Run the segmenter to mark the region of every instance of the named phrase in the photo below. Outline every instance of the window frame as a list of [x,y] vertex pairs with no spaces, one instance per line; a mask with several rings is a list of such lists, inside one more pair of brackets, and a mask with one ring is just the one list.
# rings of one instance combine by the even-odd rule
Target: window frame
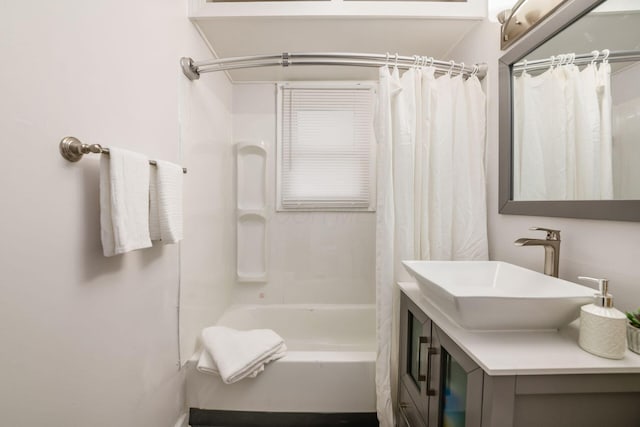
[[[369,152],[369,190],[367,206],[314,206],[310,203],[294,207],[282,205],[282,161],[281,157],[283,150],[283,127],[284,89],[355,89],[371,91],[372,97],[377,93],[377,82],[289,82],[276,84],[276,201],[276,212],[376,212],[376,189],[377,165],[376,160],[377,144],[375,133],[372,128]],[[372,107],[372,121],[375,114],[375,107]]]

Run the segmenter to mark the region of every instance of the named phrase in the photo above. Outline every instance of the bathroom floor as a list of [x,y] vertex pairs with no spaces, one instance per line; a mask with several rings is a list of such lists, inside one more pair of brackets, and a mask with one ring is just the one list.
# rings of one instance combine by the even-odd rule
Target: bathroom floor
[[206,410],[191,408],[189,420],[192,427],[304,427],[378,427],[377,417],[375,413],[342,413],[330,414],[308,413],[262,412],[227,411]]

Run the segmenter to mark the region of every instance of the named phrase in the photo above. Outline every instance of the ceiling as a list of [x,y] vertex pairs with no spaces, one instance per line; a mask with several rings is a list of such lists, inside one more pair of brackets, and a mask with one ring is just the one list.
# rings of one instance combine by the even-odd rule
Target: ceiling
[[[390,54],[431,56],[443,60],[449,60],[448,53],[480,21],[472,19],[378,18],[328,17],[233,17],[201,19],[194,22],[219,58],[265,54],[279,54],[283,52],[346,52]],[[249,69],[229,70],[229,74],[234,82],[260,81],[331,80],[377,80],[376,68],[336,66],[292,66],[287,68],[279,67],[266,67]],[[208,58],[193,58],[197,61]]]

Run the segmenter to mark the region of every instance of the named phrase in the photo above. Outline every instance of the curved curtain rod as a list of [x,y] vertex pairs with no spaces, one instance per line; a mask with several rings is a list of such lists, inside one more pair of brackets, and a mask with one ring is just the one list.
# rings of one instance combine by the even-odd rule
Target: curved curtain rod
[[199,80],[200,74],[225,70],[273,66],[324,65],[347,66],[379,67],[385,65],[393,65],[399,68],[406,69],[417,66],[433,66],[437,72],[444,73],[451,71],[457,74],[465,74],[469,76],[475,73],[479,79],[483,79],[487,72],[487,64],[483,63],[467,66],[463,63],[437,60],[431,57],[419,56],[400,56],[396,54],[342,53],[289,53],[285,52],[281,54],[234,57],[195,62],[192,58],[186,57],[181,58],[181,66],[184,74],[191,80]]

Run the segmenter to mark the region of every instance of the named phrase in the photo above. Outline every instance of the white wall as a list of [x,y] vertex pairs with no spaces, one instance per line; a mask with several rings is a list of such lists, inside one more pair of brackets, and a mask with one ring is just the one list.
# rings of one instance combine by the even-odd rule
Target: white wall
[[613,173],[614,197],[620,199],[640,199],[640,169],[638,165],[640,161],[640,144],[637,136],[640,130],[640,87],[636,84],[640,75],[640,64],[635,63],[613,72],[611,81],[613,105],[612,111],[613,119]]
[[[1,211],[0,216],[0,416],[5,426],[173,426],[183,408],[183,377],[178,370],[177,305],[179,274],[179,250],[177,246],[159,247],[106,259],[101,254],[98,201],[98,156],[90,156],[73,165],[60,157],[57,144],[64,135],[74,135],[87,142],[125,147],[158,158],[180,161],[179,91],[183,91],[183,108],[201,105],[204,91],[210,99],[206,107],[214,114],[211,125],[195,120],[186,125],[199,127],[186,131],[186,213],[187,221],[195,219],[203,234],[223,237],[208,244],[221,245],[225,235],[205,205],[194,209],[194,200],[216,183],[200,181],[205,175],[195,153],[206,142],[227,142],[229,133],[230,84],[220,77],[189,91],[178,68],[179,56],[208,57],[208,52],[186,17],[185,1],[93,1],[66,0],[53,2],[4,1],[0,6],[0,125],[4,160],[0,172]],[[210,272],[203,264],[210,260],[198,259],[183,268]],[[194,238],[194,224],[187,225],[187,240]]]
[[554,228],[561,230],[562,243],[560,257],[560,277],[575,282],[577,275],[609,278],[615,305],[624,310],[635,309],[640,306],[640,271],[638,267],[638,255],[640,251],[640,223],[633,223],[541,217],[532,217],[498,214],[498,59],[504,52],[499,51],[499,25],[485,21],[471,32],[450,54],[451,58],[468,63],[485,62],[489,63],[489,73],[484,83],[488,99],[487,134],[487,165],[489,245],[491,258],[510,262],[542,272],[544,254],[541,247],[515,247],[512,242],[519,237],[539,235],[527,229],[531,226]]
[[620,64],[612,64],[614,65],[611,78],[611,93],[614,106],[626,103],[640,98],[640,88],[637,84],[638,79],[640,76],[640,64],[636,63],[632,63],[631,65],[626,64],[618,70],[615,66]]
[[268,202],[270,206],[269,233],[269,281],[265,284],[240,283],[234,287],[234,303],[375,303],[375,213],[341,212],[336,213],[320,212],[275,212],[275,198],[276,88],[274,84],[236,84],[233,89],[233,141],[252,140],[264,140],[268,146]]

